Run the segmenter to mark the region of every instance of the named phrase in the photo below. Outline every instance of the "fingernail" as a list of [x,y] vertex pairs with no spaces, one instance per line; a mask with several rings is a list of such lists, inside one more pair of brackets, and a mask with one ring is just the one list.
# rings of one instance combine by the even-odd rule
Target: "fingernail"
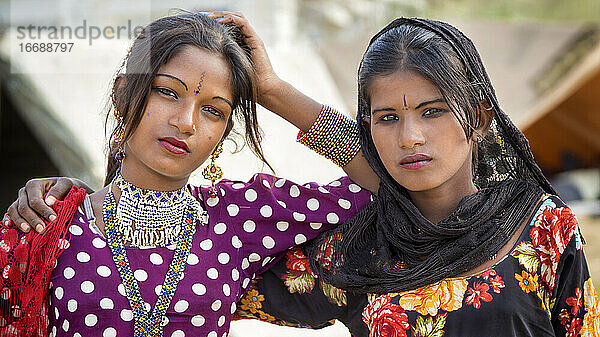
[[44,226],[42,224],[38,224],[37,226],[36,224],[36,230],[38,233],[44,230]]
[[52,221],[54,221],[57,217],[57,216],[53,214],[49,216],[49,220]]
[[55,197],[51,196],[47,196],[45,200],[45,202],[48,206],[52,206],[55,203],[56,199]]
[[23,232],[27,232],[31,229],[30,228],[27,224],[23,223],[20,226],[20,227]]
[[3,225],[6,227],[8,227],[10,223],[10,220],[6,219],[3,221]]

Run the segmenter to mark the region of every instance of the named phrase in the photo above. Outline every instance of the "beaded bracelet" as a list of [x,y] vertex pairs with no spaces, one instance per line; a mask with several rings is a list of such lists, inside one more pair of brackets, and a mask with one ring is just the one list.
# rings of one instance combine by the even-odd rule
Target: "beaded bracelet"
[[325,157],[331,160],[338,166],[343,167],[351,161],[360,149],[358,127],[355,121],[324,104],[316,120],[306,133],[300,131],[297,137],[297,141]]

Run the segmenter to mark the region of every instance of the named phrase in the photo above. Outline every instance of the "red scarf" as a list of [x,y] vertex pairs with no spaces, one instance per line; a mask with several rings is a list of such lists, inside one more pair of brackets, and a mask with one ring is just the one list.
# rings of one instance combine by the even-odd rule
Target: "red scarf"
[[52,222],[46,222],[46,231],[41,235],[33,231],[26,233],[21,232],[13,228],[9,229],[3,229],[0,233],[0,266],[2,287],[0,291],[0,337],[11,336],[35,337],[48,336],[48,293],[50,277],[60,255],[68,245],[71,234],[67,235],[73,215],[86,196],[86,191],[73,186],[63,201],[56,201],[53,207],[58,217]]

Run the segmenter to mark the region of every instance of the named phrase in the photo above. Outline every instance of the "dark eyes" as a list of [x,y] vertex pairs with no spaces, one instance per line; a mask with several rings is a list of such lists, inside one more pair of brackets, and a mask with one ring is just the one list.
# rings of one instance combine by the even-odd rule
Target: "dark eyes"
[[[170,89],[162,87],[154,87],[152,89],[161,95],[167,97],[174,99],[178,99],[179,97],[176,92]],[[216,108],[211,106],[204,106],[201,110],[211,115],[221,118],[225,117],[224,116],[222,112]]]
[[201,109],[204,111],[212,115],[216,116],[220,118],[223,118],[224,116],[219,110],[211,106],[205,106]]
[[171,97],[175,99],[178,99],[178,95],[172,90],[167,88],[156,87],[152,89],[164,96]]
[[422,116],[427,117],[436,117],[443,114],[444,113],[448,111],[444,109],[434,108],[429,108],[423,111]]
[[398,117],[396,115],[392,114],[388,114],[383,116],[378,120],[385,122],[393,121],[398,119]]
[[[427,118],[433,118],[438,117],[449,111],[447,109],[433,108],[427,108],[422,112],[421,116]],[[389,113],[391,114],[382,115],[378,120],[378,122],[390,122],[397,121],[398,119],[398,115],[394,113]]]

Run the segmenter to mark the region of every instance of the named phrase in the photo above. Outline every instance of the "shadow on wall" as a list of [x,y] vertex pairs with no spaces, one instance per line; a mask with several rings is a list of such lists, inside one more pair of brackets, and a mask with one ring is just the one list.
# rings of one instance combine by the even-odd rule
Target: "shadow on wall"
[[63,175],[79,177],[85,179],[91,176],[91,162],[85,153],[81,150],[72,133],[54,115],[41,100],[39,94],[26,76],[11,71],[11,64],[4,59],[0,57],[0,187],[0,210],[2,214],[11,203],[16,199],[18,191],[30,178]]
[[17,195],[18,189],[23,186],[30,177],[51,176],[59,175],[59,171],[38,141],[36,137],[24,122],[17,112],[6,91],[3,86],[1,90],[0,115],[0,165],[1,188],[0,197],[0,212],[4,212],[9,205],[16,199]]

